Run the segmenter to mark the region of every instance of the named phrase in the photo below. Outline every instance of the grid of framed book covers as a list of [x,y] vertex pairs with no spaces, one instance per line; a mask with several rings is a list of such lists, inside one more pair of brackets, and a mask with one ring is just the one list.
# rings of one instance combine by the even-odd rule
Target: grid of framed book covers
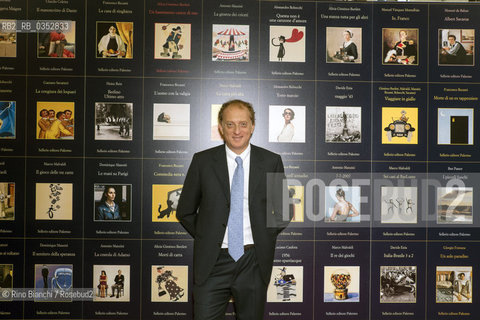
[[[289,227],[279,235],[264,319],[479,319],[479,262],[480,220],[473,209],[479,208],[479,120],[480,74],[476,36],[480,36],[479,4],[224,0],[100,1],[46,0],[2,0],[0,10],[0,319],[192,319],[192,239],[176,220],[176,209],[186,171],[195,152],[223,143],[217,129],[217,113],[222,102],[238,98],[252,102],[256,110],[256,129],[251,142],[282,155],[289,183],[290,208],[295,216]],[[15,288],[29,288],[37,292],[47,288],[91,288],[91,298],[85,301],[65,298],[61,302],[46,296],[14,297]],[[226,316],[233,320],[234,310],[229,305]]]

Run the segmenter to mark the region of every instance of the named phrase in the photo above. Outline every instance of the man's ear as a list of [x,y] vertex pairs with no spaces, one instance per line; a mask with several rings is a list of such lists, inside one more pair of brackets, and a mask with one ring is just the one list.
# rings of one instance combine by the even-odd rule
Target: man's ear
[[218,127],[218,131],[220,134],[220,135],[222,138],[222,140],[224,135],[223,132],[223,128],[221,124],[219,122]]

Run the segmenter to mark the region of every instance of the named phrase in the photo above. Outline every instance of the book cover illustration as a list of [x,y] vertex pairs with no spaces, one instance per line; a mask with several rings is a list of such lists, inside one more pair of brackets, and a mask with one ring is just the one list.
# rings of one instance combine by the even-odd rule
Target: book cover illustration
[[152,265],[151,272],[151,302],[188,302],[188,266],[160,265]]
[[324,302],[360,302],[360,266],[324,266]]
[[[76,54],[76,26],[75,21],[69,21],[68,28],[60,28],[58,30],[45,33],[38,33],[37,50],[37,56],[40,58],[58,58],[71,59],[75,58]],[[65,23],[65,27],[68,25]]]
[[441,187],[437,189],[437,223],[442,224],[473,224],[473,187]]
[[306,38],[306,27],[300,26],[270,26],[270,40],[269,62],[305,62]]
[[438,34],[438,45],[439,49],[438,62],[439,65],[466,66],[474,66],[475,64],[474,58],[475,58],[475,29],[439,29]]
[[273,266],[271,278],[267,291],[267,302],[279,302],[288,303],[303,302],[303,266]]
[[[17,54],[17,37],[16,26],[16,20],[10,20],[0,19],[0,57],[15,58]],[[2,28],[1,26],[6,26]]]
[[325,189],[325,223],[357,223],[361,221],[360,210],[360,186],[327,186]]
[[362,28],[354,27],[326,27],[326,63],[349,63],[362,64]]
[[97,58],[118,59],[118,58],[133,59],[133,41],[134,27],[133,22],[105,22],[97,22]]
[[438,108],[438,144],[443,145],[473,145],[474,141],[474,127],[473,123],[474,119],[474,108],[468,108],[463,109],[457,108]]
[[418,29],[392,28],[382,28],[383,46],[383,64],[398,65],[419,65],[418,50],[419,33]]
[[437,266],[436,271],[436,303],[472,303],[472,266]]
[[190,140],[190,104],[178,104],[154,103],[153,107],[153,140]]
[[16,101],[0,101],[0,139],[15,139],[16,135]]
[[167,185],[154,184],[152,187],[152,222],[178,222],[178,219],[176,217],[176,211],[178,203],[182,190],[183,185]]
[[417,187],[397,187],[383,186],[381,189],[381,223],[387,224],[404,223],[413,224],[417,223],[417,207],[418,203],[417,192]]
[[384,133],[382,135],[382,144],[418,144],[418,108],[407,107],[403,108],[393,107],[382,107],[382,128]]
[[13,264],[0,264],[0,301],[9,301],[13,300],[11,292],[13,288]]
[[47,140],[69,140],[74,139],[75,131],[75,106],[74,102],[56,102],[58,101],[43,102],[39,101],[37,104],[37,115],[36,138],[40,140],[46,139]]
[[244,62],[249,61],[249,48],[250,44],[249,37],[249,25],[226,25],[212,24],[212,61],[230,61],[237,62],[241,61]]
[[173,60],[191,60],[191,24],[177,23],[155,23],[155,34],[154,55],[154,59]]
[[0,221],[5,220],[15,220],[15,183],[7,182],[0,182]]
[[36,183],[35,220],[72,220],[73,212],[73,183]]
[[[71,289],[73,285],[73,265],[69,264],[35,264],[34,268],[35,276],[35,291],[50,290],[56,290],[54,289],[65,291]],[[73,300],[67,296],[62,298],[61,296],[53,294],[51,296],[45,295],[37,295],[33,298],[35,302],[49,302],[53,301],[57,302],[61,301],[66,302]]]

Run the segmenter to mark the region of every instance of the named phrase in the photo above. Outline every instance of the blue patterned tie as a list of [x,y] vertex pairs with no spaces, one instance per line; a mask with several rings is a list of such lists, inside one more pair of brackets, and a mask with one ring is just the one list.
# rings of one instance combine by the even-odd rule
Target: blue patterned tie
[[244,176],[243,163],[241,158],[238,155],[235,159],[237,166],[234,172],[231,188],[231,197],[230,210],[228,222],[228,250],[231,257],[236,261],[244,254],[243,235],[243,209],[244,187]]

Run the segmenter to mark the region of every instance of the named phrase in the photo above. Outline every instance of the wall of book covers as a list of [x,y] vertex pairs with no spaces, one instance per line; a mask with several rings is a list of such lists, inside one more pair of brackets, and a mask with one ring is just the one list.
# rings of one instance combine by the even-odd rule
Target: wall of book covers
[[[393,3],[229,0],[85,1],[61,0],[0,0],[0,319],[192,319],[192,240],[176,219],[176,207],[188,165],[194,152],[222,143],[217,128],[216,114],[223,101],[238,98],[252,102],[256,109],[256,130],[251,142],[283,155],[294,220],[279,237],[272,275],[268,290],[265,319],[475,319],[480,317],[479,304],[479,224],[478,175],[480,161],[478,120],[480,80],[476,37],[480,35],[480,6],[475,3]],[[17,287],[41,292],[48,288],[91,288],[91,299],[43,296],[14,297]],[[233,309],[229,307],[226,318],[234,319]]]

